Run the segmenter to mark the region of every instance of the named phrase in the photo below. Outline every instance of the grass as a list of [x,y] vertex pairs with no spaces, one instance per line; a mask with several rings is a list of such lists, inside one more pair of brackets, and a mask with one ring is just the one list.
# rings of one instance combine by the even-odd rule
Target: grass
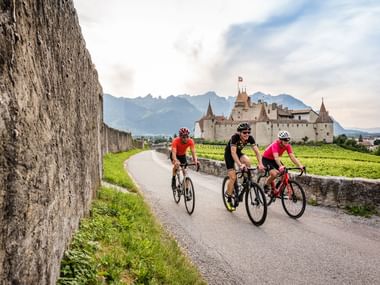
[[124,168],[124,161],[128,159],[129,157],[142,151],[141,149],[134,149],[127,152],[114,153],[114,154],[110,153],[106,154],[103,159],[103,179],[108,182],[121,186],[127,189],[132,192],[137,192],[136,186]]
[[[307,166],[307,172],[310,174],[329,176],[359,177],[374,179],[380,179],[380,156],[372,154],[363,153],[345,149],[337,145],[331,145],[311,146],[304,146],[296,145],[292,146],[296,156],[303,164]],[[224,146],[206,145],[196,144],[197,156],[224,161]],[[256,163],[256,159],[252,151],[247,147],[244,151],[250,158],[253,163]],[[286,153],[281,158],[285,165],[292,167],[293,165]],[[259,152],[263,153],[265,147],[261,147]]]
[[[69,248],[65,253],[64,258],[61,263],[61,275],[57,284],[206,284],[197,270],[182,253],[175,240],[167,234],[155,220],[150,210],[141,196],[122,193],[112,189],[101,187],[97,197],[93,202],[89,217],[82,220],[78,231],[75,235]],[[127,153],[109,154],[105,159],[108,165],[103,174],[120,181],[120,185],[128,188],[137,189],[130,180],[129,176],[111,174],[115,167],[117,173],[123,163],[123,159],[129,157],[138,151],[132,151]]]
[[375,208],[370,206],[364,205],[348,205],[345,207],[346,213],[353,215],[358,216],[369,218],[374,215],[376,215],[378,214]]

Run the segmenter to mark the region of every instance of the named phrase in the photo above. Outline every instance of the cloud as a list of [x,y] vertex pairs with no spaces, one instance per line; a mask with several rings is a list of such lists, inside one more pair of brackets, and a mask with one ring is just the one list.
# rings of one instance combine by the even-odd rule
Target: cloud
[[166,97],[173,94],[202,94],[208,91],[213,91],[222,96],[235,96],[237,89],[237,76],[244,76],[243,86],[251,93],[258,91],[272,94],[289,93],[318,110],[323,96],[330,113],[337,118],[344,118],[341,124],[355,126],[357,121],[348,115],[353,110],[341,102],[353,102],[368,126],[376,127],[377,119],[373,112],[369,111],[365,102],[372,102],[369,107],[380,111],[380,106],[376,97],[380,90],[378,75],[380,71],[380,16],[380,2],[371,0],[335,0],[331,1],[303,0],[235,0],[201,1],[167,0],[159,1],[147,0],[133,1],[111,0],[107,2],[96,0],[74,0],[86,42],[99,73],[99,78],[104,90],[116,96],[135,97],[150,94]]

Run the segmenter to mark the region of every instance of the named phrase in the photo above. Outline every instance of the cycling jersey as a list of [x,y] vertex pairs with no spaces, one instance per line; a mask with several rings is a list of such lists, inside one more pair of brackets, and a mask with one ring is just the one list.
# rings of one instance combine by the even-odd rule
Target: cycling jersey
[[292,148],[290,144],[282,145],[281,144],[280,140],[276,140],[266,148],[263,154],[263,158],[268,158],[266,159],[274,160],[273,152],[274,153],[278,153],[279,156],[281,156],[286,150],[288,154],[293,153],[293,152]]
[[177,156],[181,156],[186,155],[186,151],[188,147],[193,147],[194,145],[194,141],[190,138],[188,138],[186,144],[182,143],[182,139],[180,137],[176,137],[178,138],[173,139],[172,144],[172,149],[176,149],[176,154]]
[[254,138],[250,135],[247,140],[246,142],[243,142],[240,137],[240,133],[235,133],[231,138],[226,146],[224,156],[227,169],[233,169],[234,167],[234,161],[231,152],[231,147],[232,145],[236,146],[236,151],[237,155],[239,158],[243,155],[242,150],[247,144],[251,144],[252,146],[256,145]]

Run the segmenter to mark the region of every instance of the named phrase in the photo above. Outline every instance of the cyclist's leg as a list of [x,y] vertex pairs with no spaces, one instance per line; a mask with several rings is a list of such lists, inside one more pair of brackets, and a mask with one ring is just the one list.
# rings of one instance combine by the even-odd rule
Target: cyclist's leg
[[[187,164],[187,159],[186,154],[184,155],[180,155],[182,156],[177,155],[177,159],[179,160],[181,164]],[[185,168],[182,168],[182,171],[184,178],[187,173]],[[186,189],[188,186],[189,185],[186,185]]]
[[172,163],[173,167],[172,168],[172,175],[171,186],[173,190],[176,188],[176,184],[175,177],[177,172],[178,166],[179,165],[176,165],[174,161],[172,156],[172,152],[170,152],[170,159]]
[[271,186],[272,182],[274,182],[274,181],[278,174],[278,166],[275,160],[268,159],[264,157],[263,156],[262,161],[263,165],[268,169],[270,169],[268,178],[266,180],[264,186],[264,191],[267,192],[268,192]]
[[248,156],[244,154],[242,154],[239,158],[241,162],[242,163],[246,165],[247,167],[251,167],[251,165],[250,160]]
[[228,175],[229,179],[227,187],[227,192],[226,194],[230,196],[232,196],[233,192],[234,185],[236,180],[236,173],[235,169],[229,169],[228,171]]

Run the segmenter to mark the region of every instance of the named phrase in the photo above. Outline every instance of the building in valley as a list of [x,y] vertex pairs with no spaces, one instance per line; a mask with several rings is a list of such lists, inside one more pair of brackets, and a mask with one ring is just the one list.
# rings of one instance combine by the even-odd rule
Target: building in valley
[[236,130],[239,123],[243,122],[247,122],[251,125],[253,135],[259,145],[267,145],[277,138],[277,135],[280,130],[286,130],[290,132],[293,141],[308,141],[332,143],[334,131],[333,126],[333,121],[326,109],[323,100],[318,114],[313,109],[295,110],[291,110],[275,103],[269,104],[260,100],[256,103],[251,101],[245,90],[239,90],[234,106],[229,117],[219,116],[215,115],[212,110],[211,103],[209,103],[206,114],[195,123],[194,137],[212,141],[227,141]]

